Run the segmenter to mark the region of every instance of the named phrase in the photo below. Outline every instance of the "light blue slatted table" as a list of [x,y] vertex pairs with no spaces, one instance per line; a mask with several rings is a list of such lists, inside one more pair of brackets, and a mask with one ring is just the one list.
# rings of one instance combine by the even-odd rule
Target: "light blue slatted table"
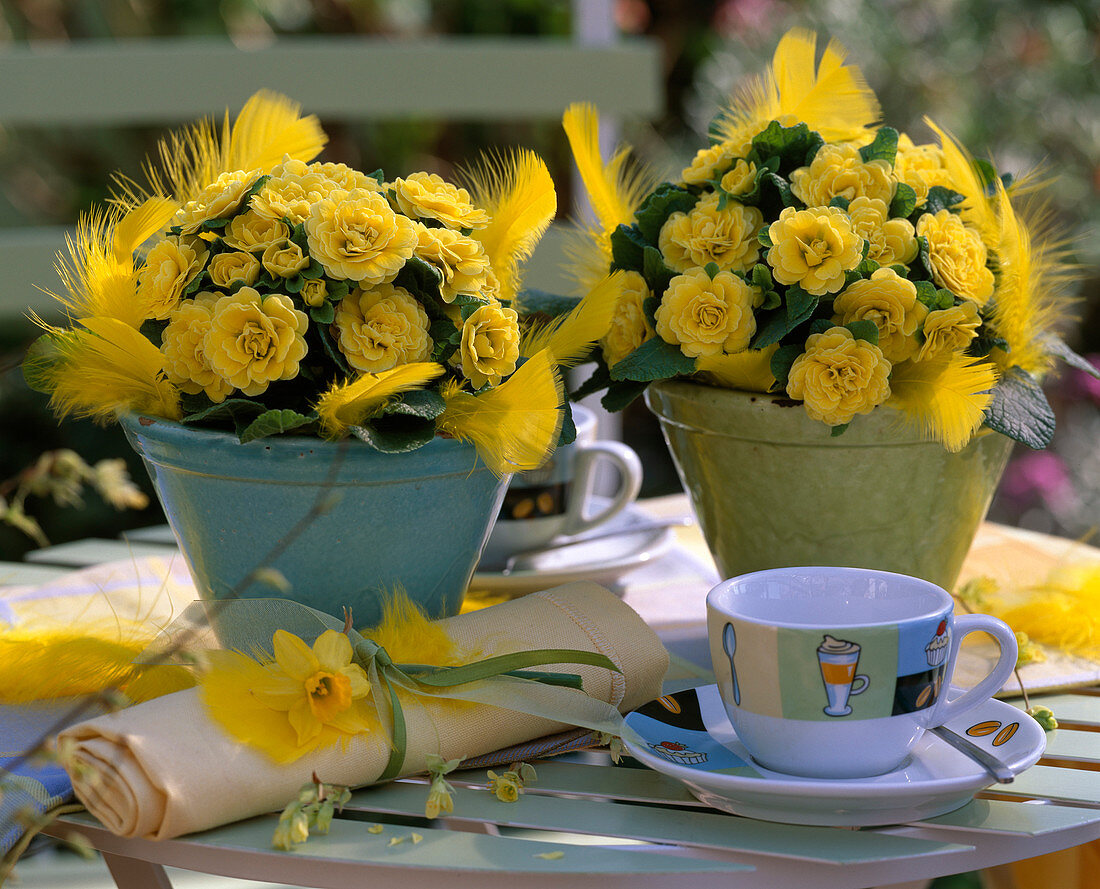
[[[980,869],[1073,847],[1100,839],[1100,689],[1095,687],[1032,698],[1056,711],[1063,726],[1049,737],[1045,759],[1010,784],[991,788],[957,811],[918,823],[860,830],[775,824],[721,813],[698,802],[679,782],[653,771],[614,766],[605,751],[586,751],[538,764],[538,780],[516,804],[502,804],[486,791],[484,769],[449,775],[457,789],[454,815],[431,821],[423,819],[425,788],[416,778],[359,790],[329,832],[286,854],[269,849],[275,814],[179,839],[158,842],[116,838],[86,814],[67,817],[52,829],[55,834],[75,828],[101,851],[120,889],[168,889],[167,866],[238,878],[314,887],[382,885],[420,889],[438,882],[457,889],[509,884],[527,887],[614,887],[659,886],[769,889],[853,889],[900,884],[914,888],[937,876]],[[124,541],[84,541],[37,552],[34,564],[0,564],[0,583],[37,582],[79,567],[120,557],[171,552],[172,546],[165,531],[149,530]],[[639,574],[637,596],[642,605],[654,602],[663,577],[673,577],[679,595],[691,578],[654,564]],[[703,668],[676,658],[678,688],[705,680]],[[689,652],[690,628],[681,622],[670,629],[670,640]],[[705,567],[697,571],[697,584],[709,582]]]

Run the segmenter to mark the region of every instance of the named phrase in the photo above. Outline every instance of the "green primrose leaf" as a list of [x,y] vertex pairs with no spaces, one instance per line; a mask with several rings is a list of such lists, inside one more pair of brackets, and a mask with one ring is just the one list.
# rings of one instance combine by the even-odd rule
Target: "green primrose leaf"
[[52,370],[60,360],[59,348],[64,341],[73,336],[73,331],[59,331],[55,332],[48,332],[38,337],[28,348],[22,363],[22,371],[24,379],[29,387],[35,391],[48,394],[52,392]]
[[636,225],[629,226],[619,225],[612,233],[610,237],[612,252],[612,269],[632,270],[642,272],[644,267],[644,249],[647,245],[644,238]]
[[943,209],[951,210],[966,199],[963,195],[951,189],[941,186],[933,186],[929,191],[924,207],[923,212],[934,214]]
[[1037,450],[1045,448],[1052,439],[1055,427],[1055,416],[1038,382],[1029,374],[1019,368],[1012,368],[1005,372],[992,391],[992,401],[985,411],[985,423],[992,429]]
[[750,345],[751,349],[759,349],[779,342],[788,334],[801,324],[810,318],[820,302],[819,298],[807,292],[796,285],[792,285],[787,288],[784,305],[770,312],[761,313],[763,323],[758,325],[757,333]]
[[796,359],[803,353],[804,345],[792,344],[779,347],[773,355],[770,361],[770,369],[777,382],[779,389],[785,390],[791,368]]
[[703,269],[710,279],[713,280],[716,275],[720,273],[720,267],[713,261],[707,263]]
[[601,355],[597,355],[595,362],[595,367],[590,377],[581,384],[577,389],[570,393],[570,398],[574,401],[578,401],[592,394],[608,388],[613,382],[606,364]]
[[384,183],[385,179],[384,173],[381,167],[374,171],[368,175],[380,184]]
[[224,401],[191,413],[183,417],[181,422],[186,425],[203,425],[219,420],[230,420],[234,422],[247,424],[268,409],[260,402],[244,398],[230,398]]
[[408,416],[428,420],[435,420],[443,413],[446,407],[446,402],[437,392],[427,389],[418,389],[402,393],[385,407],[382,412],[383,416],[394,415]]
[[607,392],[601,397],[601,404],[607,412],[615,413],[623,410],[637,399],[647,388],[648,383],[640,381],[615,381],[608,387]]
[[893,167],[896,156],[899,137],[898,131],[888,126],[884,126],[879,128],[872,143],[859,149],[861,159],[866,163],[876,160],[885,160]]
[[912,214],[916,207],[917,201],[916,193],[912,187],[905,183],[898,182],[894,196],[889,208],[888,215],[892,218],[901,218],[906,219]]
[[667,288],[669,283],[675,274],[666,264],[660,250],[647,244],[643,252],[643,276],[652,293],[661,295]]
[[830,436],[834,438],[843,434],[848,428],[850,424],[848,423],[834,426],[830,427]]
[[757,240],[763,247],[768,248],[774,246],[770,236],[769,226],[764,226],[757,232]]
[[266,411],[258,416],[241,432],[239,437],[242,444],[258,439],[295,430],[316,422],[316,417],[304,415],[288,409]]
[[314,307],[310,307],[309,312],[310,317],[315,323],[325,325],[333,323],[335,315],[334,305],[331,302],[325,301],[318,306]]
[[660,337],[653,337],[645,342],[636,350],[615,364],[610,370],[612,380],[628,380],[643,382],[670,378],[682,374],[692,374],[695,370],[695,361],[683,354],[679,346],[668,343]]
[[879,331],[877,326],[871,321],[863,319],[847,323],[843,326],[850,331],[855,339],[863,340],[877,346],[879,341]]
[[376,418],[369,421],[362,426],[352,427],[352,433],[374,449],[384,453],[406,453],[422,447],[435,437],[436,427],[434,422],[414,417],[394,415]]
[[300,293],[305,280],[299,275],[290,278],[284,279],[283,286],[288,294],[295,294]]
[[827,332],[836,326],[830,319],[824,318],[819,318],[812,320],[809,326],[807,335],[820,334]]
[[693,208],[697,200],[696,195],[679,186],[666,181],[656,188],[643,202],[636,214],[636,224],[644,240],[650,244],[656,244],[662,227],[670,216],[676,212],[688,212]]
[[830,201],[828,206],[838,208],[848,212],[850,202],[848,199],[838,195],[833,197]]
[[567,314],[575,308],[579,302],[579,298],[549,292],[532,288],[528,288],[520,292],[517,296],[514,307],[520,316],[527,316],[539,314],[555,317]]

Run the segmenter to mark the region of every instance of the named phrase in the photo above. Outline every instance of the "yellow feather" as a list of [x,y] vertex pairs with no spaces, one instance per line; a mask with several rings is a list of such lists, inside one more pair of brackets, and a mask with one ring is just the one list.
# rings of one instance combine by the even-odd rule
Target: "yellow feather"
[[113,228],[112,245],[115,258],[121,263],[132,262],[133,253],[149,238],[167,225],[178,209],[180,205],[171,199],[153,195],[134,208],[124,213]]
[[977,230],[986,246],[996,245],[999,229],[996,206],[987,193],[984,183],[977,173],[972,157],[952,135],[941,129],[926,117],[925,122],[939,137],[944,156],[944,163],[954,190],[966,197],[960,208],[960,215],[964,222]]
[[830,41],[815,69],[817,35],[802,29],[793,29],[786,33],[777,46],[770,69],[761,76],[750,80],[736,92],[717,123],[717,133],[721,139],[739,140],[756,133],[771,120],[779,119],[787,125],[797,122],[804,122],[828,141],[862,140],[869,135],[869,130],[881,117],[879,102],[858,67],[844,64],[846,50],[836,41]]
[[1054,647],[1072,655],[1093,658],[1100,656],[1100,566],[1083,564],[1059,568],[1043,583],[1029,589],[1013,603],[1004,608],[998,603],[992,610],[1016,631],[1025,633],[1033,641]]
[[696,362],[697,370],[706,373],[712,381],[723,387],[754,392],[768,392],[776,381],[770,366],[771,357],[778,349],[778,343],[760,350],[748,350],[732,354],[722,354],[699,357]]
[[984,411],[991,401],[990,393],[996,382],[996,371],[992,364],[979,358],[959,354],[921,362],[906,361],[894,366],[890,378],[891,396],[887,403],[902,412],[908,421],[918,427],[928,438],[940,441],[949,451],[958,452],[966,445],[983,420]]
[[471,233],[482,245],[500,282],[502,299],[512,300],[520,288],[519,265],[529,257],[555,216],[557,205],[554,183],[544,162],[532,151],[521,149],[508,154],[485,157],[478,166],[465,172],[474,202],[486,210],[492,219],[488,225]]
[[611,259],[610,252],[610,242],[607,236],[593,228],[574,223],[568,226],[565,231],[564,251],[566,258],[565,266],[561,271],[574,282],[569,291],[570,295],[583,296],[600,283],[607,275]]
[[325,146],[327,139],[315,115],[301,117],[301,106],[284,96],[269,90],[260,90],[248,100],[237,117],[230,134],[224,171],[247,170],[269,170],[281,162],[285,155],[307,162],[313,160]]
[[562,419],[563,386],[549,352],[544,350],[528,360],[503,383],[479,395],[461,391],[457,382],[444,386],[442,394],[446,402],[446,409],[439,421],[440,430],[458,439],[472,442],[488,468],[498,475],[533,469],[542,463],[556,444]]
[[103,421],[112,420],[119,411],[139,411],[174,420],[180,417],[179,392],[164,376],[164,357],[158,348],[131,326],[115,318],[101,317],[80,319],[86,330],[71,330],[55,338],[59,361],[46,373],[51,392],[51,407],[62,417],[71,414]]
[[[604,163],[599,146],[599,117],[596,107],[587,103],[574,103],[564,112],[562,124],[570,145],[576,165],[605,239],[620,224],[629,224],[641,203],[657,184],[657,179],[648,169],[632,162],[629,147],[621,146],[616,149],[610,160]],[[606,251],[610,261],[609,244]]]
[[376,415],[394,395],[414,389],[423,388],[425,384],[439,377],[445,370],[441,365],[431,362],[418,362],[398,366],[383,372],[363,375],[352,381],[336,383],[322,395],[316,406],[325,436],[336,438],[345,434],[350,426],[360,425],[366,420]]
[[618,272],[613,275],[607,276],[579,301],[576,307],[568,314],[542,325],[535,326],[526,331],[521,342],[520,355],[530,357],[545,349],[549,351],[558,366],[572,366],[584,358],[596,342],[607,333],[611,320],[624,273]]
[[461,651],[439,623],[429,619],[417,604],[411,601],[404,589],[398,588],[385,597],[381,622],[374,628],[361,630],[361,634],[383,647],[395,663],[422,664],[437,666],[456,666],[473,659],[468,652]]

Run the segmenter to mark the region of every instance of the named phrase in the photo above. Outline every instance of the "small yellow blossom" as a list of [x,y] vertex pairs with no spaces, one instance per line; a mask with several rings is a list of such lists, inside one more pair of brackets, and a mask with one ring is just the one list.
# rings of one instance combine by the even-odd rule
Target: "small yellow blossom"
[[222,297],[215,302],[205,344],[205,353],[212,370],[246,395],[255,396],[265,392],[271,382],[294,378],[307,351],[304,335],[308,324],[307,315],[294,308],[290,297],[282,294],[261,295],[253,287],[242,287],[235,295]]
[[948,289],[957,296],[974,302],[980,307],[985,305],[993,293],[994,277],[986,264],[988,255],[986,247],[977,231],[965,225],[957,215],[944,208],[935,214],[924,213],[917,221],[916,234],[927,239],[933,279],[938,286]]
[[211,258],[208,268],[211,280],[214,286],[228,290],[235,284],[242,284],[246,286],[253,286],[258,279],[261,269],[260,260],[251,253],[240,251],[234,251],[217,254]]
[[672,213],[662,227],[659,235],[658,246],[668,266],[675,271],[684,272],[696,267],[701,268],[712,262],[722,270],[743,271],[751,268],[758,258],[760,246],[756,235],[763,223],[763,216],[758,208],[730,201],[722,210],[718,209],[720,195],[712,193],[697,202],[689,213]]
[[357,188],[351,192],[337,191],[313,204],[305,225],[310,256],[318,261],[331,277],[355,281],[367,286],[391,281],[414,251],[418,240],[415,224],[404,216],[394,213],[381,193]]
[[489,781],[488,788],[501,802],[516,802],[523,791],[522,783],[516,773],[508,771],[498,776],[493,770],[487,770]]
[[519,355],[520,336],[517,311],[497,304],[490,304],[478,308],[467,317],[462,325],[459,352],[462,373],[476,389],[488,385],[496,385],[515,370]]
[[619,276],[620,288],[615,297],[615,305],[608,331],[600,341],[604,359],[609,366],[615,365],[656,334],[643,311],[643,303],[651,294],[642,275],[634,271],[626,271]]
[[990,611],[991,607],[990,599],[998,594],[999,586],[995,579],[989,576],[981,575],[967,581],[958,588],[954,594],[960,603],[967,611],[980,613]]
[[952,183],[946,167],[943,150],[939,146],[932,144],[915,145],[907,134],[901,133],[899,137],[898,148],[895,160],[894,173],[898,180],[910,186],[915,192],[918,205],[925,203],[930,188],[934,186],[952,187]]
[[967,300],[959,305],[940,310],[931,311],[923,322],[923,341],[914,360],[921,361],[964,350],[976,336],[982,322],[976,304]]
[[1050,708],[1043,706],[1035,706],[1027,709],[1026,713],[1038,722],[1045,732],[1050,732],[1055,731],[1058,727],[1058,723],[1053,712]]
[[869,244],[867,257],[882,265],[907,264],[916,258],[919,248],[913,225],[907,219],[889,218],[888,205],[880,199],[863,197],[858,197],[849,204],[848,211],[853,230]]
[[852,201],[860,196],[881,200],[888,206],[893,199],[896,187],[890,164],[883,160],[863,161],[857,147],[848,143],[829,143],[819,149],[810,165],[793,170],[790,179],[792,192],[809,207],[825,207],[836,196]]
[[736,197],[750,193],[754,186],[757,173],[757,166],[753,163],[739,158],[733,166],[722,177],[720,181],[720,188],[729,195]]
[[192,200],[187,203],[178,212],[172,224],[180,226],[183,235],[194,234],[204,222],[227,218],[236,213],[246,195],[260,175],[260,170],[223,172],[215,181],[207,186]]
[[318,307],[323,304],[327,295],[327,286],[323,278],[305,279],[299,294],[305,304],[310,307]]
[[393,181],[392,186],[395,200],[400,211],[410,218],[436,220],[451,229],[483,229],[490,221],[488,214],[473,204],[468,191],[445,181],[437,173],[417,172]]
[[558,850],[543,852],[534,854],[533,857],[545,860],[559,860],[563,858],[565,854],[564,851]]
[[773,246],[768,250],[767,259],[776,280],[785,285],[797,284],[809,293],[818,296],[839,291],[845,284],[845,272],[855,268],[861,261],[864,241],[852,228],[848,215],[836,207],[824,207],[802,210],[789,207],[782,211],[778,220],[770,225],[768,230]]
[[236,215],[226,226],[222,238],[228,246],[236,250],[251,252],[262,252],[271,245],[279,243],[289,238],[291,233],[289,227],[281,220],[266,218],[250,210]]
[[885,358],[893,365],[912,357],[918,348],[917,332],[920,324],[928,313],[926,306],[917,300],[917,292],[914,284],[896,273],[892,268],[884,267],[875,271],[870,278],[853,282],[835,298],[833,323],[842,326],[854,321],[869,320],[877,326],[879,338],[878,346]]
[[734,160],[741,156],[743,147],[730,141],[726,141],[701,149],[697,152],[690,165],[681,172],[682,181],[690,185],[700,185],[717,178],[723,172],[730,167]]
[[199,239],[169,236],[156,244],[149,252],[140,275],[137,295],[140,303],[146,307],[146,317],[157,320],[165,320],[179,303],[183,292],[205,266],[209,255],[206,245]]
[[362,372],[375,373],[403,364],[425,360],[431,352],[432,342],[428,334],[429,320],[423,308],[410,293],[403,288],[387,284],[382,284],[368,290],[355,290],[343,299],[337,307],[334,320],[339,346],[351,366]]
[[220,295],[201,291],[193,299],[185,300],[173,311],[163,332],[161,349],[165,356],[165,375],[185,393],[194,394],[204,392],[214,403],[221,403],[233,390],[233,386],[220,374],[213,369],[206,351],[206,341],[211,325],[214,307]]
[[265,270],[274,277],[291,278],[310,265],[309,257],[304,254],[300,246],[293,241],[285,240],[269,245],[263,252],[262,263]]
[[133,482],[127,470],[126,462],[120,458],[99,460],[91,469],[92,473],[90,481],[105,501],[118,510],[127,509],[144,509],[148,504],[148,498]]
[[1016,666],[1020,667],[1030,663],[1041,662],[1046,660],[1046,655],[1042,649],[1034,642],[1030,639],[1026,633],[1018,631],[1014,633],[1017,642],[1018,650]]
[[452,303],[458,294],[478,296],[490,285],[487,278],[491,270],[489,258],[479,242],[456,231],[444,228],[431,228],[417,224],[418,242],[414,255],[438,269],[442,275],[441,296],[445,303]]
[[711,279],[705,270],[697,269],[675,277],[671,281],[656,312],[656,333],[667,342],[679,346],[685,356],[692,357],[737,352],[746,349],[756,329],[756,322],[752,311],[758,292],[737,275],[722,271]]
[[269,219],[289,219],[292,224],[302,223],[309,216],[311,205],[337,190],[348,192],[357,189],[380,192],[381,186],[374,178],[341,164],[327,163],[307,163],[286,156],[281,164],[273,169],[270,177],[251,198],[250,205],[254,212]]
[[378,835],[382,833],[384,829],[383,825],[378,823],[374,823],[367,828],[367,832],[373,835]]
[[855,338],[845,327],[835,327],[821,334],[811,334],[807,339],[805,352],[796,359],[789,373],[787,392],[791,398],[802,400],[808,415],[813,419],[834,426],[847,424],[858,414],[866,414],[890,396],[889,375],[891,366],[876,345]]

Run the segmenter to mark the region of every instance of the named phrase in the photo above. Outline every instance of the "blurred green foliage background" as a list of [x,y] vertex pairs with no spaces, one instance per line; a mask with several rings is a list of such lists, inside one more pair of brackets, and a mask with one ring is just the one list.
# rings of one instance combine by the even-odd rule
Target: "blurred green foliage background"
[[[622,121],[622,134],[657,169],[677,171],[700,145],[708,122],[738,79],[763,69],[783,31],[798,25],[841,40],[882,101],[885,121],[922,141],[930,136],[920,119],[929,114],[979,156],[991,156],[1001,169],[1023,171],[1039,166],[1059,178],[1050,195],[1059,219],[1076,238],[1083,271],[1081,323],[1066,335],[1077,350],[1100,355],[1100,85],[1100,5],[1088,0],[614,0],[614,15],[621,34],[655,37],[664,49],[667,109],[658,121]],[[17,42],[221,34],[240,44],[290,34],[377,34],[397,39],[445,34],[571,36],[575,0],[179,0],[0,0],[0,47]],[[106,196],[112,170],[137,171],[160,132],[141,129],[7,128],[0,120],[0,227],[73,223],[78,212]],[[1025,453],[1026,469],[994,507],[994,517],[1077,537],[1100,517],[1100,394],[1073,376],[1050,383],[1064,421],[1052,449],[1038,460]],[[544,155],[563,195],[570,193],[572,173],[566,142],[554,122],[460,123],[412,119],[357,126],[324,121],[331,140],[325,157],[368,169],[426,169],[444,173],[488,146],[524,144]],[[77,422],[55,423],[38,395],[25,388],[16,366],[31,332],[27,324],[0,322],[0,481],[11,476],[48,448],[72,447],[88,460],[131,454],[119,432]],[[90,498],[84,510],[59,510],[42,503],[36,513],[53,542],[89,535],[114,536],[121,528],[159,521],[155,505],[145,512],[117,514]],[[625,416],[626,435],[643,451],[658,433],[641,406]],[[32,543],[11,530],[0,528],[0,559],[17,559]],[[647,493],[661,493],[671,477],[657,472]],[[132,474],[144,484],[144,473],[135,460]]]

